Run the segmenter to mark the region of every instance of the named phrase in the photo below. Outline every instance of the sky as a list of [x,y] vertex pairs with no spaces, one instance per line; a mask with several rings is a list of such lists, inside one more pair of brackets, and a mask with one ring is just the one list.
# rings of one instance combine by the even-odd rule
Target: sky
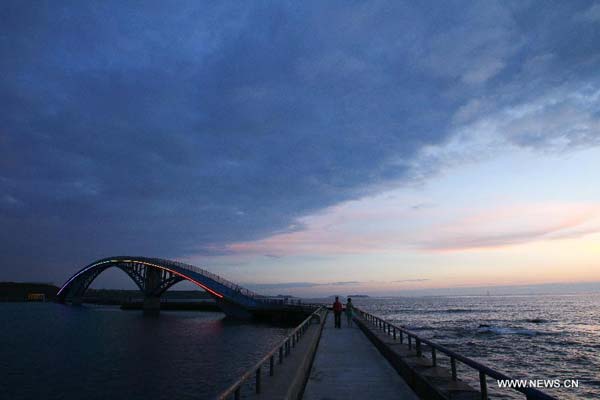
[[[81,266],[110,255],[143,255],[187,261],[269,294],[324,295],[336,292],[393,295],[440,290],[469,293],[476,288],[566,284],[587,288],[600,277],[600,2],[487,1],[483,2],[346,2],[48,1],[26,2],[8,0],[0,5],[0,280],[62,283]],[[123,272],[107,270],[93,285],[97,287],[131,286]]]

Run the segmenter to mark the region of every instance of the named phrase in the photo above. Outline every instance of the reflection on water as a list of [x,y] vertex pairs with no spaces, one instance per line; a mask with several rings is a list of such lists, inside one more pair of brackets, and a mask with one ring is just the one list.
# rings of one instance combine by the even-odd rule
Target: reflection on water
[[0,307],[3,322],[0,337],[0,397],[10,399],[105,399],[116,398],[139,399],[199,399],[213,396],[228,385],[284,337],[287,329],[278,327],[229,320],[219,313],[187,312],[164,312],[158,317],[144,317],[141,312],[123,311],[115,307],[75,307],[49,303],[26,304],[22,303],[3,303]]

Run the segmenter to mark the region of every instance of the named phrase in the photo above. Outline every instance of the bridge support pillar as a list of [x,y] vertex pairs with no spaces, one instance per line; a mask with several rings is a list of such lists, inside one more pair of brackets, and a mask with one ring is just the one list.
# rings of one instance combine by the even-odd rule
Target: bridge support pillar
[[143,304],[143,310],[144,314],[151,315],[158,315],[160,311],[160,297],[149,296],[145,296]]
[[160,296],[153,294],[155,288],[159,287],[161,282],[161,270],[154,268],[150,268],[146,267],[145,270],[144,282],[145,292],[143,307],[144,314],[159,314],[160,310]]
[[217,304],[222,311],[227,315],[239,319],[243,319],[248,320],[253,318],[253,314],[247,310],[242,307],[238,305],[223,299],[217,299]]

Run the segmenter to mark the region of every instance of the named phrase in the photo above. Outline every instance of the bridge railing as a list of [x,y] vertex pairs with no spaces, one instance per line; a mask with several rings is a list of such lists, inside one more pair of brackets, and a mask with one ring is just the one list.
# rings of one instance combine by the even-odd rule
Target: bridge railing
[[301,300],[288,300],[264,296],[243,287],[207,270],[188,264],[176,261],[172,261],[172,263],[181,268],[189,270],[203,275],[234,291],[235,292],[254,299],[259,302],[271,304],[300,304]]
[[269,375],[273,377],[277,358],[277,364],[282,364],[289,355],[298,342],[306,332],[313,318],[317,315],[320,321],[324,321],[325,315],[327,311],[326,307],[321,306],[308,317],[253,366],[249,369],[237,380],[229,387],[216,397],[220,400],[230,399],[232,395],[235,400],[241,399],[241,394],[242,388],[246,382],[254,379],[254,390],[256,394],[260,394],[262,390],[262,375],[263,369],[268,365]]
[[260,295],[254,292],[236,284],[218,275],[204,269],[188,264],[176,261],[172,261],[172,263],[181,268],[189,270],[203,275],[236,292],[252,298],[260,298]]
[[[455,352],[443,346],[421,337],[413,332],[389,322],[377,316],[355,307],[355,310],[368,322],[383,330],[383,332],[393,337],[393,339],[403,343],[406,339],[409,349],[414,349],[419,357],[423,356],[423,343],[429,347],[430,355],[430,359],[433,367],[437,367],[437,357],[439,352],[449,358],[452,376],[453,380],[457,381],[457,361],[479,372],[479,382],[481,398],[487,400],[488,398],[487,377],[499,380],[509,381],[514,379],[506,375],[469,358]],[[513,387],[512,389],[524,394],[528,400],[556,400],[556,398],[534,388],[522,387]]]

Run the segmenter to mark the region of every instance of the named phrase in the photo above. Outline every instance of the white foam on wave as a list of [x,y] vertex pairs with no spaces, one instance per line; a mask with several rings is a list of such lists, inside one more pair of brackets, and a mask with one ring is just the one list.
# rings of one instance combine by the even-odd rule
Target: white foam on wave
[[534,330],[522,328],[501,327],[487,326],[481,326],[477,329],[479,333],[488,333],[502,335],[509,335],[513,334],[529,336],[535,336],[541,334],[540,332]]

